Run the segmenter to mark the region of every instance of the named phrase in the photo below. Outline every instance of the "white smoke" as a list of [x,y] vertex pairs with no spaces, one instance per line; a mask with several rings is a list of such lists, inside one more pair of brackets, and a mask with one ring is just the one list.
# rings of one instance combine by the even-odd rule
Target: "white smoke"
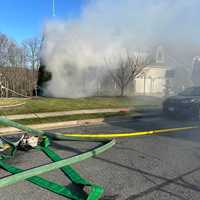
[[[83,71],[90,67],[96,67],[97,76],[101,76],[102,68],[105,64],[105,58],[110,59],[117,58],[125,49],[131,52],[142,51],[146,52],[150,51],[152,46],[159,44],[164,44],[180,49],[190,44],[190,49],[193,44],[198,42],[200,30],[198,23],[200,0],[194,0],[187,1],[183,0],[148,0],[144,1],[138,0],[93,0],[88,2],[83,9],[79,19],[69,19],[65,21],[49,21],[45,27],[45,44],[43,48],[43,59],[48,70],[53,73],[53,78],[48,84],[47,91],[57,97],[75,97],[92,95],[95,90],[95,80],[90,77],[83,81],[82,78]],[[86,81],[91,84],[83,90],[83,82]],[[182,54],[186,54],[190,50],[186,49]]]

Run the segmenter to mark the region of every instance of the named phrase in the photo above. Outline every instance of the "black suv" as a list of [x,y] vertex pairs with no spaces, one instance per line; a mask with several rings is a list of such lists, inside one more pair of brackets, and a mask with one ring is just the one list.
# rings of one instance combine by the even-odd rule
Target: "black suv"
[[180,117],[178,116],[186,117],[190,117],[190,119],[193,119],[200,120],[200,87],[191,87],[184,90],[184,91],[180,93],[176,96],[170,97],[166,99],[163,103],[163,112],[169,116]]

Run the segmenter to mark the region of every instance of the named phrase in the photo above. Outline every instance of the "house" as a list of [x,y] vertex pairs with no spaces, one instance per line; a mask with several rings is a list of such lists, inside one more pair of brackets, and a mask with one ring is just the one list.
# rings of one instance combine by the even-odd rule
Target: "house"
[[166,58],[164,49],[162,46],[158,46],[154,55],[149,55],[149,58],[146,60],[150,60],[149,64],[145,67],[143,73],[139,77],[134,80],[135,82],[135,93],[136,95],[155,96],[161,96],[161,97],[166,95],[167,89],[171,80],[169,79],[173,79],[173,67],[168,64],[167,65]]

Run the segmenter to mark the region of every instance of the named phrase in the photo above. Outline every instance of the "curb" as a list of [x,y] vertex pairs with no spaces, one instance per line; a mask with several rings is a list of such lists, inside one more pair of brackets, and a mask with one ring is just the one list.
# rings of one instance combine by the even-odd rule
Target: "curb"
[[104,113],[127,112],[131,110],[128,108],[115,108],[113,109],[107,108],[105,109],[94,109],[88,110],[90,109],[84,110],[76,110],[68,111],[54,112],[36,113],[25,114],[13,115],[9,115],[5,117],[9,119],[12,120],[26,119],[39,118],[53,117],[62,116],[66,116],[82,114],[87,114]]
[[[99,124],[104,122],[105,118],[98,118],[96,119],[79,120],[69,121],[61,122],[51,123],[47,123],[31,125],[29,127],[34,129],[43,130],[50,130],[63,128],[70,127],[74,127],[78,126],[85,125]],[[15,128],[11,127],[7,127],[5,128],[0,128],[0,134],[1,136],[6,135],[10,135],[15,134],[23,132]]]
[[[56,129],[74,127],[84,125],[91,125],[100,124],[105,122],[109,119],[107,118],[96,118],[96,119],[78,120],[68,121],[51,123],[47,123],[31,125],[26,125],[29,126],[31,128],[41,130],[52,130]],[[21,133],[22,131],[12,127],[6,127],[4,128],[0,128],[0,134],[1,136],[5,135],[9,135]],[[143,114],[134,116],[129,119],[136,119],[146,118],[157,117],[161,115],[161,113],[155,113],[151,114]],[[118,117],[114,117],[109,121],[112,122],[117,122],[119,118]],[[120,119],[121,121],[121,116]]]

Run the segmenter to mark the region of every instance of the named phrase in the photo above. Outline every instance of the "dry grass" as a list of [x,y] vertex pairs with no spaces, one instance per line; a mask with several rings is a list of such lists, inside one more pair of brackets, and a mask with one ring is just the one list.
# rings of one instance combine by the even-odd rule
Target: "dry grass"
[[25,100],[24,99],[14,98],[0,98],[0,106],[6,106],[19,104],[24,102]]

